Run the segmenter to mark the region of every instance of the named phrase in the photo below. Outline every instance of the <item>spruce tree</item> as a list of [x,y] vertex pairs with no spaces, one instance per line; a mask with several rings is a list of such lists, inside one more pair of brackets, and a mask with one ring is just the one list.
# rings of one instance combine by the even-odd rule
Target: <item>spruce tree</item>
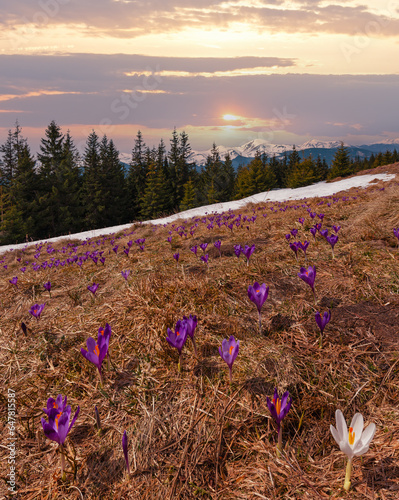
[[319,180],[315,171],[315,165],[311,157],[306,158],[296,165],[291,172],[287,180],[287,186],[291,188],[296,188],[306,186],[312,184],[318,180]]
[[130,164],[127,182],[128,200],[128,211],[130,220],[137,219],[140,215],[140,201],[143,196],[146,183],[146,178],[148,166],[145,160],[145,144],[140,130],[139,130],[136,137],[134,147],[132,151],[132,159]]
[[185,211],[196,207],[196,192],[195,188],[194,183],[190,177],[186,184],[184,186],[184,195],[182,201],[180,205],[180,211]]
[[84,153],[83,162],[84,172],[83,177],[82,202],[84,209],[84,222],[86,229],[94,229],[103,227],[102,222],[104,217],[105,203],[102,178],[102,174],[100,156],[100,149],[99,138],[93,130],[92,133],[88,136]]
[[349,175],[353,173],[353,171],[350,158],[350,154],[348,148],[344,146],[344,142],[341,142],[341,146],[337,150],[334,156],[329,176],[332,179],[338,177],[344,177]]

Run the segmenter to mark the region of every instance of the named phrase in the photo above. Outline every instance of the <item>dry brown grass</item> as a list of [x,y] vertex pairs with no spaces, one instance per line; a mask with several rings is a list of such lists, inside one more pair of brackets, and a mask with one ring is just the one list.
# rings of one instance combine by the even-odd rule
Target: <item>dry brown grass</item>
[[[231,232],[224,227],[208,231],[202,223],[193,238],[183,239],[174,233],[172,247],[166,242],[169,228],[136,227],[134,238],[147,237],[144,253],[139,253],[134,243],[129,258],[121,253],[108,255],[107,241],[105,266],[87,261],[81,270],[76,266],[21,273],[17,250],[4,256],[9,269],[1,269],[2,282],[1,299],[1,431],[5,433],[7,387],[16,390],[18,417],[17,497],[23,499],[194,499],[311,499],[336,498],[396,500],[399,496],[398,437],[399,349],[397,344],[399,308],[399,252],[391,228],[399,226],[399,188],[395,181],[345,193],[349,201],[318,206],[319,199],[309,200],[314,211],[326,213],[324,226],[341,225],[335,260],[327,243],[319,235],[316,244],[308,231],[312,221],[302,208],[274,213],[256,209],[257,222]],[[363,413],[366,423],[376,422],[377,431],[368,453],[354,462],[351,493],[342,492],[345,460],[329,431],[336,408],[341,408],[348,422],[357,410]],[[80,404],[81,412],[66,441],[70,458],[66,482],[61,481],[56,446],[44,436],[40,422],[48,396],[67,395],[73,411]],[[107,322],[112,326],[110,371],[105,368],[105,384],[101,389],[96,369],[80,355],[80,347]],[[200,359],[196,360],[189,340],[183,352],[183,373],[177,373],[177,355],[165,340],[167,327],[173,328],[176,321],[189,313],[198,315],[197,340]],[[315,307],[309,288],[297,276],[303,257],[298,265],[283,235],[296,226],[301,240],[310,239],[307,263],[317,267],[316,290],[318,302]],[[265,402],[277,385],[280,391],[289,390],[294,404],[283,425],[285,449],[281,458],[275,458],[276,432]],[[258,333],[256,308],[247,297],[247,287],[256,280],[270,286],[269,298],[263,308],[263,336]],[[233,369],[233,386],[229,386],[227,368],[217,353],[223,339],[233,335],[240,340],[240,351]],[[332,307],[332,319],[325,331],[323,349],[319,349],[314,313]],[[257,245],[249,267],[233,255],[233,243]],[[211,256],[208,269],[188,250],[193,244],[208,241]],[[125,429],[128,433],[132,475],[127,478],[120,440]],[[34,302],[47,304],[39,322],[31,318],[27,311]],[[0,467],[4,492],[8,452],[1,441]],[[99,437],[95,426],[94,406],[99,408],[103,430]],[[94,281],[101,284],[94,300],[86,287]],[[222,259],[213,248],[214,240],[222,239]],[[34,247],[25,250],[23,260],[34,261]],[[53,285],[51,299],[42,284],[49,279]],[[119,273],[130,268],[129,287]],[[20,276],[17,289],[7,282],[14,275]],[[20,330],[21,320],[29,326],[28,338]],[[178,249],[181,255],[178,267],[171,256]],[[307,216],[304,228],[297,223],[299,216]],[[246,207],[241,213],[252,216],[252,207]],[[129,239],[123,236],[120,249]]]

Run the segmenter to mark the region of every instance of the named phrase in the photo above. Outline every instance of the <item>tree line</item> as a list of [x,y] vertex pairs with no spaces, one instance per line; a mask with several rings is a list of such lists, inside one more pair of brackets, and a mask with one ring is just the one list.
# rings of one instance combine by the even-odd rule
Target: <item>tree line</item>
[[396,150],[364,159],[352,159],[343,144],[337,151],[330,169],[324,158],[303,158],[295,148],[280,159],[258,153],[249,164],[241,166],[235,171],[229,153],[222,158],[215,143],[202,169],[189,159],[192,152],[187,133],[173,131],[168,150],[162,139],[158,147],[148,148],[139,130],[135,139],[130,163],[127,168],[119,159],[119,153],[113,141],[104,135],[101,139],[94,131],[87,137],[84,153],[80,155],[69,132],[64,134],[54,120],[46,129],[40,145],[40,152],[34,157],[18,123],[13,130],[9,130],[5,143],[0,146],[0,243],[5,244],[45,238],[148,219],[205,205],[239,199],[261,192],[277,188],[304,186],[327,178],[344,177],[360,170],[399,161]]

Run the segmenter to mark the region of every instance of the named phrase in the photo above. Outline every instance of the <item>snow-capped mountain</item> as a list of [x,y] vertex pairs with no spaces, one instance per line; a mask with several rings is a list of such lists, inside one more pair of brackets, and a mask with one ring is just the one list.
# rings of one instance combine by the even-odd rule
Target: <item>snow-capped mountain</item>
[[[235,169],[240,165],[246,165],[254,158],[257,153],[263,154],[264,152],[269,157],[275,156],[280,159],[284,153],[289,154],[293,148],[293,144],[273,144],[261,139],[254,139],[240,146],[234,147],[217,146],[222,162],[227,154],[229,154]],[[304,142],[299,145],[295,145],[296,150],[305,158],[311,155],[315,158],[319,155],[326,160],[330,164],[336,151],[341,145],[341,141],[322,141],[315,139]],[[397,139],[389,139],[372,144],[357,146],[351,145],[344,142],[344,146],[347,147],[351,156],[363,158],[388,150],[392,151],[396,148],[399,151],[399,138]],[[190,162],[195,163],[198,167],[205,166],[208,156],[212,156],[212,149],[207,150],[197,151],[193,150],[189,158]],[[120,153],[120,160],[127,165],[131,160],[131,155],[126,153]]]

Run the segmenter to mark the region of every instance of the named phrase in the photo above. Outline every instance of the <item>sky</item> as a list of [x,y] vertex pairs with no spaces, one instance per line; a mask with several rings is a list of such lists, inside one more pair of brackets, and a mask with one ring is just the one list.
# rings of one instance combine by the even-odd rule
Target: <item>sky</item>
[[399,0],[342,0],[334,2],[310,0],[79,0],[0,0],[0,144],[5,142],[8,130],[13,128],[17,119],[33,151],[37,151],[46,128],[53,119],[65,133],[68,129],[81,152],[92,130],[112,138],[120,152],[130,153],[139,129],[147,145],[157,145],[162,137],[167,145],[174,129],[188,133],[191,146],[197,150],[209,149],[213,143],[231,147],[256,139],[275,144],[300,144],[310,139],[339,140],[358,145],[399,138],[396,106],[399,101]]
[[[249,204],[256,204],[270,202],[285,202],[291,200],[302,200],[308,198],[333,196],[338,193],[341,193],[352,188],[365,188],[377,180],[379,181],[388,182],[395,178],[395,174],[388,174],[370,174],[360,175],[345,179],[333,182],[322,181],[315,184],[293,189],[288,188],[259,193],[243,199],[233,201],[198,207],[162,218],[145,221],[143,224],[164,225],[180,220],[184,221],[193,217],[225,212],[232,210],[238,210],[243,208]],[[121,232],[131,228],[132,224],[126,224],[117,226],[87,231],[66,236],[60,236],[40,241],[45,242],[54,242],[62,240],[84,240],[108,234]],[[0,256],[8,251],[19,249],[39,243],[37,242],[0,246]]]

